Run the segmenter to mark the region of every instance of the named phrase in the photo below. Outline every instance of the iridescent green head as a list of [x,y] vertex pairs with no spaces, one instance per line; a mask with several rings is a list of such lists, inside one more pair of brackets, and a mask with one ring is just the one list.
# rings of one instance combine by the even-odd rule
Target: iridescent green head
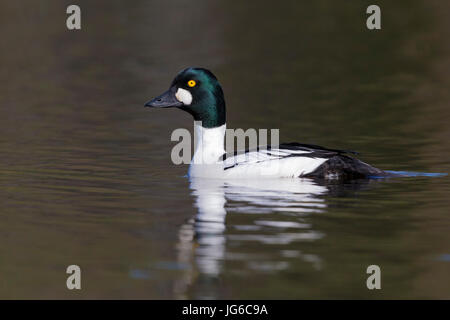
[[202,121],[202,126],[206,128],[211,128],[225,125],[226,117],[225,101],[221,86],[215,76],[209,70],[202,68],[195,68],[191,67],[183,70],[176,76],[168,90],[159,96],[146,103],[145,106],[150,107],[157,107],[161,108],[176,107],[189,113],[193,116],[195,121]]

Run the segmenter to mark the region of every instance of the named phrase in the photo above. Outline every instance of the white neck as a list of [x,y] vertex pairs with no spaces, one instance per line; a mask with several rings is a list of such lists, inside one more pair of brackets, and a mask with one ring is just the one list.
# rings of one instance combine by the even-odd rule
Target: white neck
[[224,148],[224,144],[226,128],[226,124],[219,127],[211,128],[206,128],[202,127],[200,122],[194,121],[194,138],[195,142],[194,147],[194,155],[192,159],[191,164],[215,164],[221,161],[221,157],[225,152]]

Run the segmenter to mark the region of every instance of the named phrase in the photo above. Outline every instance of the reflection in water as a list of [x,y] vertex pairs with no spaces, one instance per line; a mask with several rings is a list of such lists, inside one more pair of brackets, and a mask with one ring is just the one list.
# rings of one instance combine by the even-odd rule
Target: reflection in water
[[[195,206],[198,210],[197,215],[180,228],[178,248],[179,252],[178,259],[180,264],[187,264],[191,266],[176,285],[175,294],[178,298],[185,298],[186,289],[193,284],[195,276],[201,277],[201,282],[209,284],[205,288],[207,293],[199,298],[218,298],[213,287],[214,281],[208,281],[216,278],[223,272],[227,240],[238,243],[244,241],[254,241],[264,244],[269,244],[287,245],[296,241],[313,241],[324,236],[321,232],[312,228],[311,224],[302,221],[302,217],[309,214],[322,212],[326,207],[324,199],[319,196],[329,193],[329,188],[308,179],[241,180],[228,181],[196,178],[191,180],[190,186],[195,200]],[[238,231],[235,235],[228,232],[225,237],[225,220],[227,212],[254,214],[269,214],[276,210],[295,217],[298,221],[284,221],[281,215],[279,221],[260,219],[254,220],[252,225],[237,224],[233,228]],[[288,263],[284,261],[272,261],[263,263],[251,261],[251,256],[241,257],[234,257],[228,253],[227,259],[239,258],[248,260],[249,269],[261,271],[276,271],[288,268]],[[317,269],[321,267],[321,258],[311,254],[305,254],[297,250],[281,250],[281,256],[288,258],[296,258],[312,264]],[[269,235],[265,232],[256,233],[263,228],[272,228],[278,231]]]

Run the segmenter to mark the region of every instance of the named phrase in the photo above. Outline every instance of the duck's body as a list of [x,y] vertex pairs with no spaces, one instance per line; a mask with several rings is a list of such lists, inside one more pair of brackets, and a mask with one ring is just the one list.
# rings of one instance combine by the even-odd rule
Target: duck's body
[[195,123],[196,148],[189,169],[189,176],[196,177],[237,179],[235,178],[263,178],[286,177],[309,177],[331,179],[341,179],[388,176],[388,174],[348,155],[349,151],[328,149],[319,146],[295,143],[281,144],[277,146],[271,146],[261,147],[256,150],[248,150],[240,153],[226,154],[223,147],[225,136],[225,125],[215,128],[205,128]]
[[160,96],[148,102],[145,106],[156,107],[177,107],[192,114],[196,121],[194,126],[196,140],[194,153],[189,170],[189,176],[194,177],[236,179],[234,178],[242,178],[307,177],[329,179],[346,179],[391,176],[386,172],[376,168],[348,155],[353,152],[323,148],[319,146],[295,143],[281,144],[277,146],[269,146],[231,155],[225,154],[224,145],[226,128],[225,119],[225,103],[221,87],[214,75],[209,70],[198,68],[188,68],[179,73],[173,82],[169,90]]

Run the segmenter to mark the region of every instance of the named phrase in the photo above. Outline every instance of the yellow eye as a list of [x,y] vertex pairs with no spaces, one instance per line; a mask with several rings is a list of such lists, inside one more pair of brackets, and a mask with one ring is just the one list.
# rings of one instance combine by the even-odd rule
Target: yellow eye
[[189,87],[194,87],[196,84],[197,83],[193,80],[189,80],[187,84],[188,84]]

